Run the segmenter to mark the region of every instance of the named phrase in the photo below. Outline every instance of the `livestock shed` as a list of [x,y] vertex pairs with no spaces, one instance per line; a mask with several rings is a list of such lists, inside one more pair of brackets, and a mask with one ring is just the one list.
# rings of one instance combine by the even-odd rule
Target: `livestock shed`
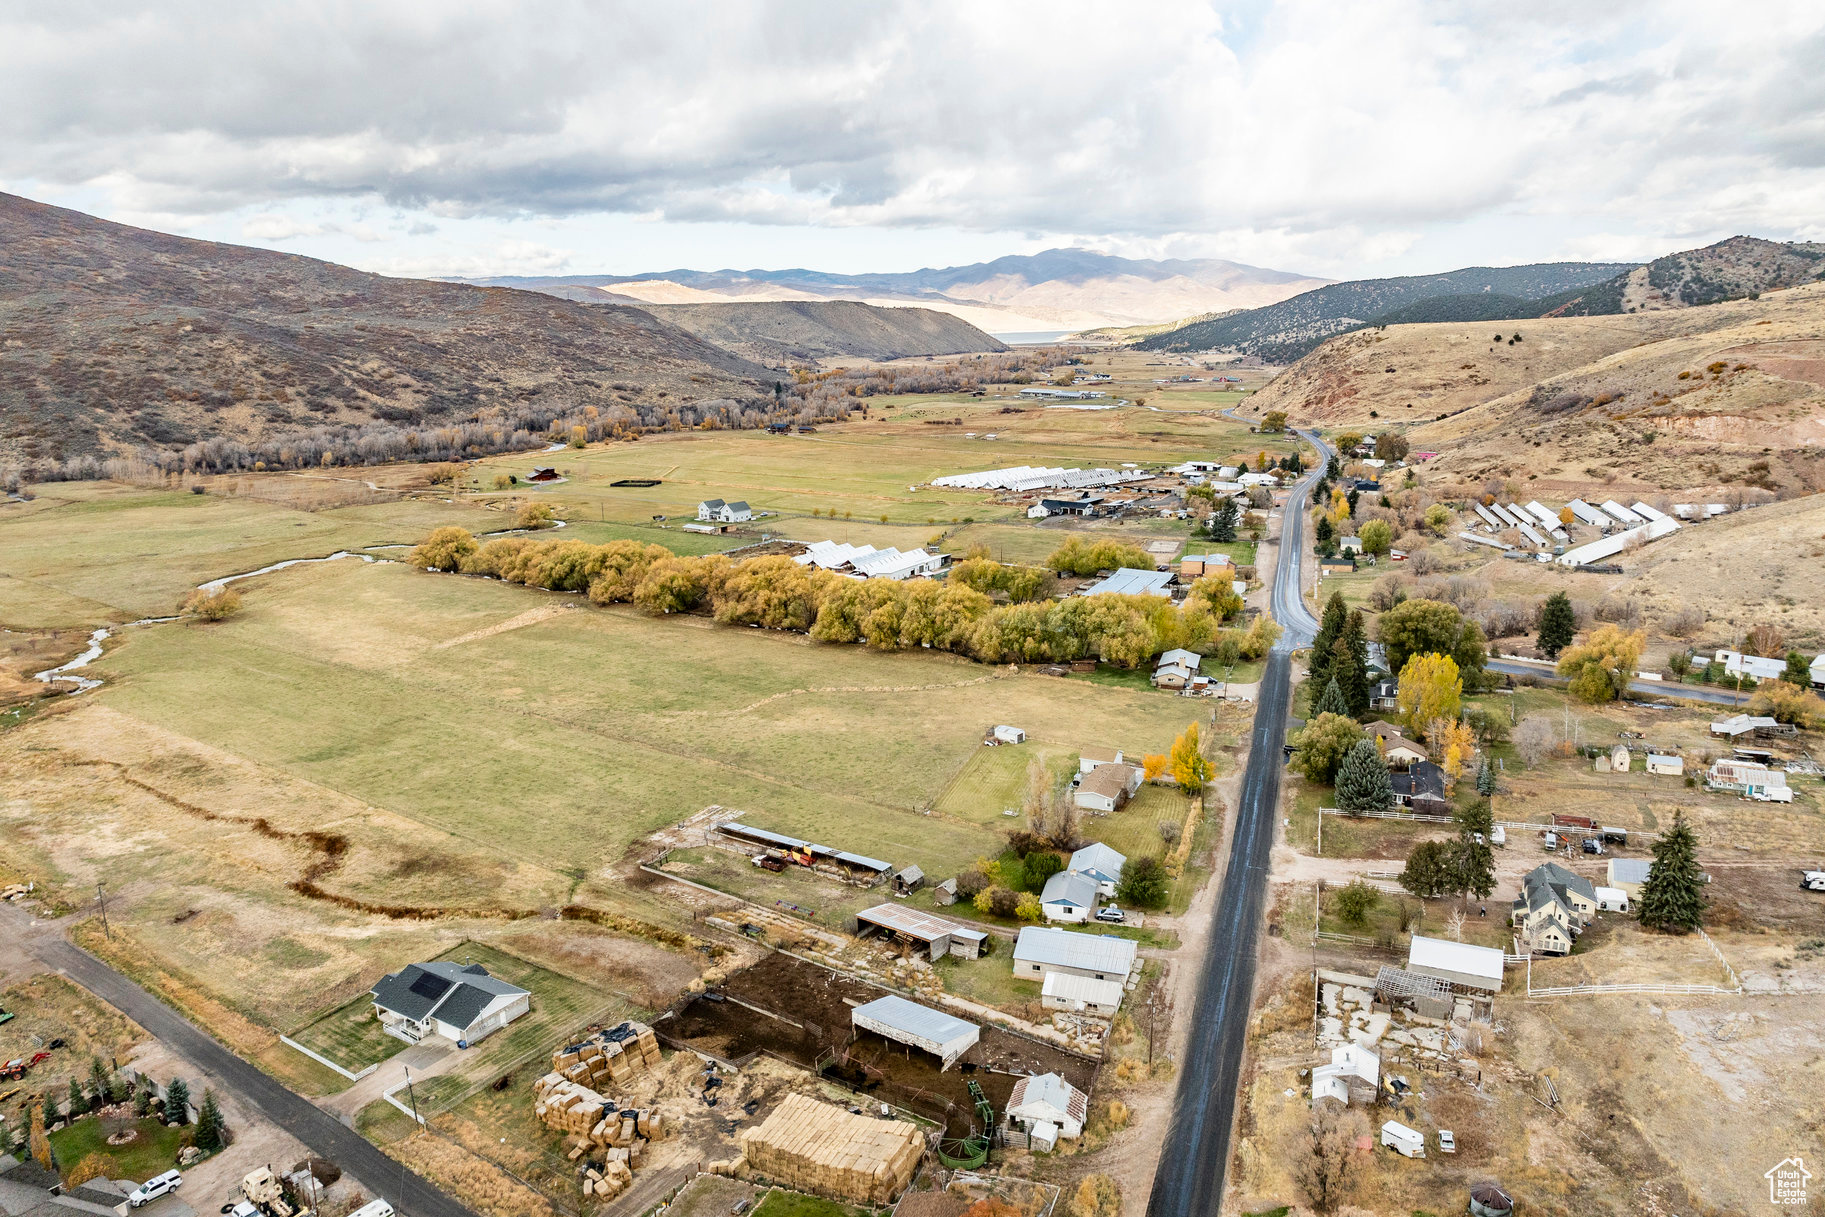
[[716,827],[718,832],[740,842],[782,851],[794,862],[867,886],[889,875],[894,869],[891,863],[747,825],[737,820],[729,820]]
[[929,1053],[939,1058],[942,1070],[947,1069],[980,1040],[980,1028],[976,1025],[901,997],[889,995],[852,1009],[853,1027]]
[[1407,971],[1444,980],[1456,987],[1492,993],[1500,991],[1503,980],[1503,952],[1499,949],[1416,935],[1411,940]]
[[895,895],[910,896],[925,884],[925,876],[921,868],[915,864],[907,866],[893,876],[893,890]]
[[1060,972],[1046,974],[1042,987],[1042,1008],[1079,1013],[1101,1018],[1112,1018],[1118,1010],[1124,993],[1123,983],[1112,980],[1101,980]]
[[988,941],[988,935],[950,920],[897,904],[882,904],[856,913],[859,932],[865,934],[872,930],[878,930],[896,939],[918,943],[926,948],[934,961],[948,954],[967,959],[980,958]]
[[739,1136],[743,1157],[751,1170],[785,1186],[871,1206],[884,1206],[909,1185],[923,1156],[924,1137],[916,1123],[854,1115],[843,1109],[796,1093],[788,1095],[760,1126],[744,1130]]
[[1683,758],[1678,755],[1658,753],[1650,751],[1647,755],[1646,766],[1647,773],[1668,776],[1682,776],[1684,771]]

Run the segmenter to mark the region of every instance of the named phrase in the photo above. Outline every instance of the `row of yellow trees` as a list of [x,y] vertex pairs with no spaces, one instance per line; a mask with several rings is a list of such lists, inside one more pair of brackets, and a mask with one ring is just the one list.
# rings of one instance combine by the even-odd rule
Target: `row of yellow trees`
[[[1163,650],[1180,647],[1206,654],[1217,646],[1224,621],[1240,613],[1241,604],[1226,580],[1212,578],[1195,583],[1182,608],[1161,597],[1108,595],[1004,604],[958,581],[851,579],[775,555],[736,561],[722,555],[682,557],[660,546],[630,541],[596,543],[515,535],[479,543],[466,529],[440,527],[412,553],[411,562],[425,568],[493,577],[529,586],[585,593],[598,604],[632,603],[655,615],[709,611],[719,623],[804,632],[821,641],[864,644],[877,649],[930,648],[963,654],[985,662],[1051,662],[1093,657],[1130,668]],[[1278,637],[1278,627],[1262,617],[1246,631],[1227,631],[1244,659],[1264,656]]]

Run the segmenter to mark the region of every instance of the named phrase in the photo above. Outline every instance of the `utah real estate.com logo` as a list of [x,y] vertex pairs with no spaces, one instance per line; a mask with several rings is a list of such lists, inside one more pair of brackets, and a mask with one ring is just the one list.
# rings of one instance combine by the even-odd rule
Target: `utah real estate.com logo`
[[1802,1205],[1806,1203],[1806,1185],[1811,1176],[1798,1155],[1784,1160],[1764,1173],[1769,1185],[1771,1203],[1778,1205]]

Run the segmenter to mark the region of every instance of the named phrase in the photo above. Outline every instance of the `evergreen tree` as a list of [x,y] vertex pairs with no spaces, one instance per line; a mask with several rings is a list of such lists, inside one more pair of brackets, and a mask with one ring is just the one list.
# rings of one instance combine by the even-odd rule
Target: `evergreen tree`
[[1360,611],[1351,611],[1342,634],[1333,648],[1333,661],[1329,673],[1337,681],[1352,715],[1360,718],[1368,712],[1370,700],[1370,682],[1368,672],[1368,647],[1363,616]]
[[1360,498],[1360,491],[1354,487],[1346,494],[1346,500],[1351,516],[1355,518]]
[[1495,888],[1495,862],[1489,840],[1492,829],[1492,814],[1489,804],[1481,799],[1457,811],[1458,835],[1452,851],[1453,888],[1466,896],[1473,894],[1485,900]]
[[1414,847],[1399,878],[1400,884],[1409,892],[1422,898],[1437,898],[1454,889],[1456,884],[1450,843],[1438,841],[1425,841]]
[[1334,481],[1342,475],[1341,463],[1337,455],[1333,454],[1327,461],[1325,479]]
[[152,1103],[155,1096],[155,1088],[149,1077],[145,1075],[141,1075],[140,1081],[134,1096],[134,1108],[136,1116],[144,1119],[152,1114]]
[[1314,710],[1314,715],[1328,713],[1344,717],[1350,717],[1349,707],[1334,675],[1328,682]]
[[89,1104],[86,1094],[78,1080],[71,1078],[68,1083],[67,1102],[68,1116],[73,1119],[89,1110]]
[[96,1107],[110,1102],[112,1096],[113,1082],[111,1071],[105,1066],[98,1056],[92,1056],[89,1077],[89,1089]]
[[1670,933],[1683,934],[1700,928],[1706,903],[1702,889],[1701,873],[1695,859],[1696,837],[1681,811],[1676,811],[1672,827],[1657,839],[1652,848],[1653,859],[1638,902],[1638,918],[1644,927]]
[[1809,689],[1811,685],[1811,677],[1810,664],[1803,654],[1796,650],[1791,650],[1786,654],[1785,668],[1780,678],[1803,689]]
[[181,1078],[173,1078],[166,1089],[165,1119],[167,1123],[187,1124],[189,1119],[187,1110],[189,1099],[188,1087]]
[[202,1104],[199,1112],[195,1135],[195,1145],[207,1153],[223,1148],[225,1125],[213,1091],[206,1088]]
[[1318,548],[1323,552],[1329,552],[1329,547],[1335,535],[1334,529],[1328,517],[1320,516],[1314,526],[1314,539]]
[[1211,539],[1221,542],[1233,542],[1236,538],[1240,515],[1239,508],[1233,498],[1226,498],[1216,509],[1210,521],[1209,528]]
[[1486,756],[1481,760],[1477,773],[1475,787],[1479,795],[1488,798],[1493,796],[1496,791],[1496,774],[1493,765]]
[[1340,593],[1333,593],[1323,612],[1319,630],[1313,641],[1308,662],[1308,677],[1311,689],[1322,690],[1329,679],[1333,647],[1346,625],[1347,611]]
[[1389,771],[1373,740],[1365,739],[1353,746],[1339,768],[1335,785],[1338,807],[1346,812],[1385,811],[1393,806],[1393,793]]
[[1541,609],[1537,642],[1538,649],[1549,658],[1556,658],[1560,652],[1573,642],[1576,628],[1575,615],[1569,599],[1564,591],[1555,592],[1546,599]]

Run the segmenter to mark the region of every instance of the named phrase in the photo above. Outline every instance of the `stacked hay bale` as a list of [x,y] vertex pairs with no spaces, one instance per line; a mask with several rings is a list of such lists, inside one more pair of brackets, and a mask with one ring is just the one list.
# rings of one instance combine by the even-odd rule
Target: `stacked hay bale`
[[757,1173],[791,1187],[849,1201],[878,1206],[890,1203],[911,1181],[923,1153],[924,1139],[918,1127],[910,1122],[853,1115],[844,1109],[791,1093],[761,1125],[744,1131],[739,1138],[746,1166]]
[[662,1113],[648,1108],[621,1108],[612,1099],[554,1072],[542,1076],[534,1082],[534,1115],[548,1127],[566,1134],[574,1141],[573,1159],[590,1149],[608,1150],[618,1147],[628,1149],[637,1160],[640,1146],[646,1141],[664,1139],[665,1123]]
[[552,1070],[568,1080],[598,1091],[624,1089],[641,1076],[659,1067],[661,1060],[660,1049],[652,1028],[644,1024],[630,1021],[594,1033],[581,1041],[553,1053]]

